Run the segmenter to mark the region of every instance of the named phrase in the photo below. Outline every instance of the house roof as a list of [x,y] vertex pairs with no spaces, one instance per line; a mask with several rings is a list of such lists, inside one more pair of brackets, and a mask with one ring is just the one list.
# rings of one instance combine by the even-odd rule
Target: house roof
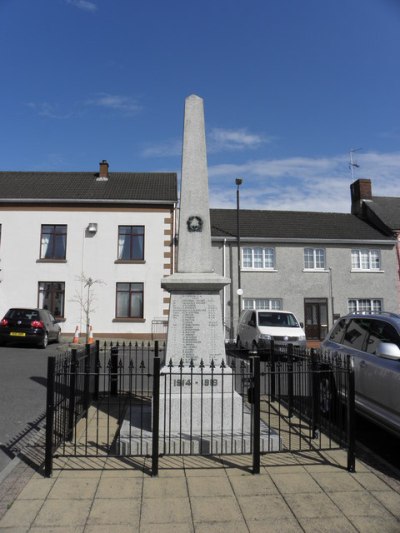
[[126,203],[171,203],[177,201],[177,178],[176,173],[144,173],[110,172],[106,181],[99,180],[99,174],[91,172],[14,172],[1,171],[0,176],[0,203],[54,202],[95,203],[117,202]]
[[400,230],[400,198],[396,197],[377,197],[373,196],[372,201],[367,202],[363,201],[385,225],[388,228],[393,231]]
[[[240,210],[240,233],[241,239],[253,240],[288,241],[335,241],[339,242],[348,241],[354,242],[363,241],[381,241],[388,244],[392,244],[394,240],[376,229],[354,215],[338,213],[310,212],[282,211],[248,210]],[[219,238],[236,239],[237,233],[237,211],[233,209],[210,209],[212,238]]]

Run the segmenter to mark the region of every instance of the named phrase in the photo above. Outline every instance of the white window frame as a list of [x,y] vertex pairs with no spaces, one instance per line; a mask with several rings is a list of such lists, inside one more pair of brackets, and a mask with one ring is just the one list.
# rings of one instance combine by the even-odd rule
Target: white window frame
[[[274,247],[250,246],[245,246],[241,248],[241,270],[246,271],[275,271],[275,266],[276,256]],[[255,266],[258,262],[260,266]]]
[[348,298],[348,310],[350,314],[355,312],[359,313],[366,312],[366,313],[373,312],[379,312],[383,311],[383,299],[377,298]]
[[[363,272],[377,272],[381,271],[381,251],[378,249],[371,249],[362,248],[358,249],[351,249],[351,270],[354,272],[360,271]],[[373,266],[378,262],[377,266]]]
[[283,310],[283,303],[281,298],[253,298],[243,298],[243,310],[253,309],[274,310]]
[[[319,248],[305,247],[303,252],[304,266],[304,271],[326,271],[326,248]],[[312,266],[307,266],[306,255],[310,250],[312,253]],[[321,252],[323,256],[323,266],[317,266],[320,262],[320,256]]]

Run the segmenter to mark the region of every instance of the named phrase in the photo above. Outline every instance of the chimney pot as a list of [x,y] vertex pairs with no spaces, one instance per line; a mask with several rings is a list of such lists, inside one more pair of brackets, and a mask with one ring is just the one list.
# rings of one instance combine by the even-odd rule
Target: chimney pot
[[109,177],[109,171],[108,173],[109,166],[108,162],[106,160],[102,160],[99,165],[99,178],[97,178],[101,181],[107,181]]

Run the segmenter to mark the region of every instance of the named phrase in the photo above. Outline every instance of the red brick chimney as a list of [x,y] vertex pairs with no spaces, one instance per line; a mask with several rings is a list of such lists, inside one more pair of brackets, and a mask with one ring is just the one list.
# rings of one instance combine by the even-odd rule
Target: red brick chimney
[[351,213],[357,215],[362,215],[362,205],[363,201],[367,200],[372,200],[372,187],[370,179],[358,179],[350,185],[351,195]]
[[98,181],[107,181],[109,177],[109,171],[108,173],[109,166],[108,162],[106,160],[102,160],[99,165],[99,174]]

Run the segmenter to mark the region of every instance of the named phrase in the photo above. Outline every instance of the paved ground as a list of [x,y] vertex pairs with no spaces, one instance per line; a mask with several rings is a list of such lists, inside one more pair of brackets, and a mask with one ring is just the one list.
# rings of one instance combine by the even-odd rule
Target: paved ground
[[49,480],[20,462],[0,485],[1,508],[0,531],[25,532],[129,532],[197,532],[289,532],[293,531],[350,532],[400,532],[400,479],[390,473],[386,474],[358,460],[356,473],[348,473],[345,469],[347,459],[344,451],[336,450],[322,453],[312,452],[297,454],[271,454],[263,457],[261,473],[255,476],[250,473],[251,459],[247,456],[225,457],[225,462],[218,458],[184,457],[161,458],[159,477],[153,478],[148,475],[149,459],[127,462],[114,459],[82,459],[64,458],[56,461],[53,477]]

